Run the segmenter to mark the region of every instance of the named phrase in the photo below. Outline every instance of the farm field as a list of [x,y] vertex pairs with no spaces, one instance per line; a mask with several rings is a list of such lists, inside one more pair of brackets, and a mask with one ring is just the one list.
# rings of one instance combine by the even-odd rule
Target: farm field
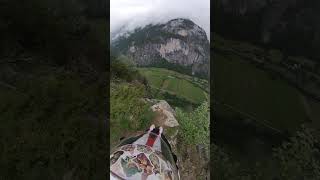
[[[215,99],[221,103],[226,104],[231,107],[244,114],[272,127],[282,130],[294,130],[299,127],[299,125],[307,120],[308,116],[302,101],[300,97],[301,95],[299,91],[289,85],[284,81],[278,78],[276,78],[267,72],[261,70],[245,61],[241,60],[239,56],[233,55],[223,56],[215,53],[215,65],[213,70],[215,79],[214,86],[215,91],[214,94]],[[226,113],[226,116],[230,116],[231,111],[229,115],[226,109],[220,111],[220,113]],[[220,106],[218,109],[222,109]]]
[[143,76],[145,76],[151,87],[152,88],[169,93],[169,94],[174,95],[180,98],[186,99],[192,103],[199,104],[205,100],[206,100],[206,95],[208,95],[208,88],[209,90],[208,82],[205,80],[178,73],[174,71],[169,70],[162,68],[139,68],[139,70]]

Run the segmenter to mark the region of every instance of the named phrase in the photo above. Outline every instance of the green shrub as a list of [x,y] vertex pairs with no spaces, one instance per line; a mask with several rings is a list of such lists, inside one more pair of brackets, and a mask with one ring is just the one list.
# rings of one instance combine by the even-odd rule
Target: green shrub
[[110,67],[111,77],[112,80],[117,79],[119,79],[127,82],[138,81],[145,85],[147,85],[147,81],[145,77],[141,75],[137,69],[135,69],[134,65],[127,57],[123,55],[118,55],[120,56],[112,56],[111,61]]
[[318,141],[316,137],[315,137],[310,129],[303,127],[303,129],[297,133],[297,135],[291,138],[289,142],[284,142],[281,146],[275,149],[274,156],[276,161],[280,166],[280,175],[281,179],[293,179],[291,180],[300,179],[320,179],[320,162],[318,158],[319,156]]
[[146,92],[145,87],[143,84],[137,82],[135,83],[111,83],[110,106],[110,115],[111,143],[114,143],[118,141],[120,137],[124,135],[129,132],[134,132],[140,130],[144,130],[148,127],[150,122],[153,118],[153,113],[149,105],[142,99],[146,96]]
[[209,127],[210,123],[209,114],[209,106],[208,102],[203,102],[196,110],[190,113],[186,113],[178,108],[176,110],[176,115],[177,119],[179,122],[180,126],[179,135],[181,140],[186,144],[193,145],[197,145],[201,144],[204,145],[209,146],[210,142],[210,131]]

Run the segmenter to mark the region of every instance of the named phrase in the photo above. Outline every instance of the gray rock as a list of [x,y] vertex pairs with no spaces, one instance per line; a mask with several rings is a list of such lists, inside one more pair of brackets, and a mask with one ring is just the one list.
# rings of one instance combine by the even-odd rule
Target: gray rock
[[151,108],[153,111],[158,113],[158,117],[157,122],[163,126],[170,127],[174,127],[179,126],[179,124],[175,117],[175,112],[168,103],[164,100],[160,100],[158,103],[154,104]]

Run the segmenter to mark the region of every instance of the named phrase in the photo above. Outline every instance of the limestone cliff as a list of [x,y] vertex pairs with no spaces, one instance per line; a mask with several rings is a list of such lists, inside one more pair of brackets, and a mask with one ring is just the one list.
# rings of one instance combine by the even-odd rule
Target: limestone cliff
[[210,50],[209,41],[204,30],[193,22],[191,20],[178,18],[180,19],[174,19],[164,24],[148,25],[142,28],[138,28],[131,32],[116,38],[111,45],[117,50],[131,58],[138,66],[178,66],[183,68],[190,74],[208,76],[209,70],[209,52]]

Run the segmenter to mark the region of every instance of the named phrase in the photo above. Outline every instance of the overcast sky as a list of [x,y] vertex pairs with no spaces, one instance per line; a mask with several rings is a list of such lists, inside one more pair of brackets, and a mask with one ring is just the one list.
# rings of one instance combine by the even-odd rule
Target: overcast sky
[[208,38],[210,37],[210,0],[110,0],[110,17],[111,33],[124,25],[128,26],[129,31],[138,26],[143,26],[148,24],[153,23],[165,22],[172,19],[181,17],[182,18],[189,18],[206,31]]

